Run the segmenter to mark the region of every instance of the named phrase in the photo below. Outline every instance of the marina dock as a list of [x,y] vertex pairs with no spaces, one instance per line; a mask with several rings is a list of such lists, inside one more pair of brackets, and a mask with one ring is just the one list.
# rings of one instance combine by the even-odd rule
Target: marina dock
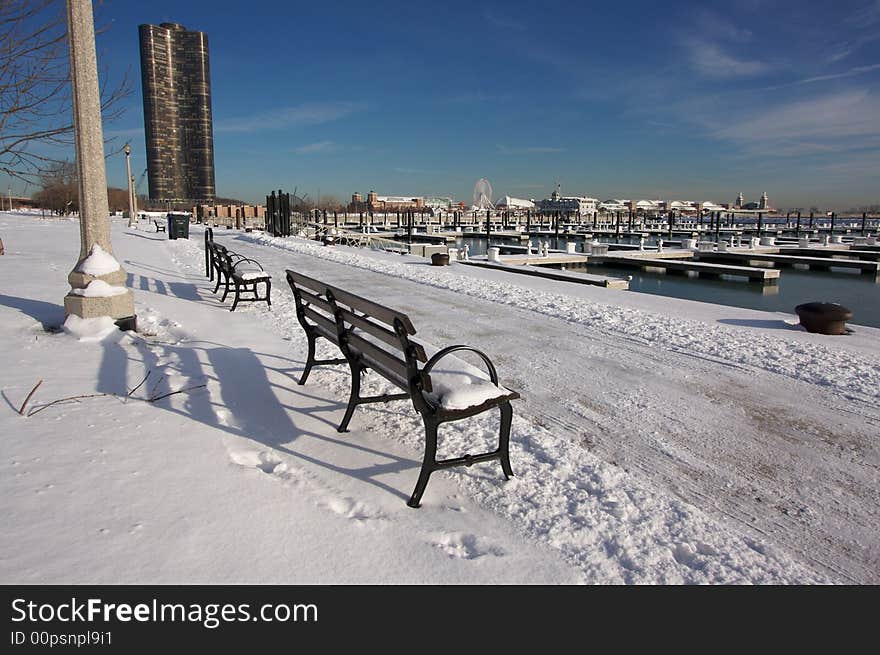
[[733,261],[746,263],[755,262],[766,262],[776,266],[782,266],[805,265],[814,270],[828,270],[832,267],[855,269],[866,275],[880,275],[880,262],[855,259],[822,257],[799,256],[786,254],[746,251],[727,251],[725,252],[713,252],[697,253],[699,260]]
[[483,259],[472,259],[458,263],[512,273],[521,274],[561,281],[625,290],[629,288],[629,281],[625,279],[598,275],[582,272],[575,273],[564,270],[553,269],[525,264],[512,265],[507,263],[490,262]]

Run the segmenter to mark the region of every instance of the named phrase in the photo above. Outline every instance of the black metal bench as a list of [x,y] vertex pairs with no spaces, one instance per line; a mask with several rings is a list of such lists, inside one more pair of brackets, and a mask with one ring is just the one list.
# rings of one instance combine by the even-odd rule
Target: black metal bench
[[156,232],[166,232],[166,224],[162,223],[161,223],[155,219],[153,219],[154,224],[156,228]]
[[[298,384],[305,384],[313,367],[347,363],[351,372],[351,390],[346,412],[337,430],[345,433],[357,407],[362,404],[410,399],[423,420],[426,436],[425,451],[420,474],[414,491],[407,504],[417,508],[433,471],[498,459],[506,479],[513,475],[509,458],[509,440],[512,417],[511,401],[519,398],[519,394],[500,386],[494,365],[484,353],[464,345],[456,345],[439,350],[429,358],[425,346],[413,340],[416,330],[405,314],[291,270],[286,270],[286,277],[295,297],[297,318],[308,339],[307,361]],[[474,416],[496,407],[500,410],[499,446],[494,451],[437,461],[437,433],[440,424]],[[366,370],[373,370],[404,392],[368,397],[361,396],[361,377]],[[323,338],[339,347],[345,358],[315,360],[316,340]],[[457,358],[448,356],[457,351],[471,351],[481,359],[487,370],[488,378],[477,369]],[[461,394],[469,389],[476,390],[476,395]],[[436,367],[444,359],[445,370]],[[464,379],[463,375],[474,382],[463,384]]]
[[[254,260],[229,250],[224,246],[213,241],[213,230],[207,228],[205,234],[205,255],[206,275],[210,280],[214,280],[216,275],[216,283],[213,292],[217,292],[222,284],[225,288],[221,301],[225,301],[230,289],[234,289],[234,300],[230,311],[234,311],[239,302],[265,301],[271,307],[271,275],[265,272],[260,264]],[[258,287],[261,282],[265,285],[265,295],[261,297],[258,292]],[[253,298],[245,298],[241,296],[242,292],[253,292]],[[249,264],[254,265],[250,271],[244,268]]]

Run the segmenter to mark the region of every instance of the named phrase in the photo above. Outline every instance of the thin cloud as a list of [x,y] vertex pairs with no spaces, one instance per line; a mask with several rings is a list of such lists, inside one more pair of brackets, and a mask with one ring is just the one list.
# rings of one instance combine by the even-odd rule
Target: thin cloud
[[725,79],[758,76],[769,71],[773,68],[767,63],[755,60],[740,59],[725,51],[718,45],[699,39],[693,39],[687,43],[691,66],[702,76],[717,79]]
[[314,154],[334,152],[339,149],[338,145],[332,141],[328,140],[325,140],[314,143],[305,145],[295,148],[295,152],[298,154]]
[[489,9],[485,9],[483,14],[489,24],[498,29],[504,31],[508,31],[525,32],[527,29],[525,25],[507,16],[500,16]]
[[849,92],[788,104],[716,130],[715,137],[751,144],[762,144],[785,143],[789,141],[812,142],[823,145],[831,143],[845,144],[854,141],[853,146],[866,137],[875,137],[880,134],[880,114],[876,110],[876,100],[865,90],[855,90]]
[[871,25],[880,21],[880,0],[873,0],[864,7],[850,15],[846,21],[847,23],[855,25],[864,26]]
[[880,69],[880,64],[873,64],[871,65],[855,67],[843,72],[813,77],[804,79],[797,82],[797,84],[804,84],[837,79],[851,77],[864,74],[875,70]]
[[555,153],[564,152],[564,148],[545,146],[519,147],[510,147],[498,144],[497,147],[499,153],[507,155],[532,154],[551,153]]
[[363,109],[363,107],[354,103],[342,102],[334,103],[318,103],[279,108],[264,112],[256,113],[246,117],[227,119],[215,122],[214,131],[222,133],[249,133],[267,130],[273,130],[321,124],[339,120]]

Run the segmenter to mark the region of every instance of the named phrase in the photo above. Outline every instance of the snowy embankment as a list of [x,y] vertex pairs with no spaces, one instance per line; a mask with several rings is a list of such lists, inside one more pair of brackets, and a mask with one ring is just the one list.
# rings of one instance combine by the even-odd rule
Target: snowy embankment
[[[114,220],[114,252],[128,272],[142,331],[94,344],[77,343],[70,335],[45,333],[40,325],[60,324],[69,246],[78,226],[70,221],[34,221],[16,226],[5,215],[0,222],[7,250],[0,272],[6,293],[0,308],[8,367],[1,382],[9,411],[1,416],[0,499],[9,526],[1,538],[0,579],[6,582],[415,582],[762,583],[876,581],[875,499],[857,496],[876,473],[876,452],[863,444],[833,459],[822,443],[797,444],[812,453],[807,465],[758,477],[735,469],[753,452],[768,465],[804,457],[787,432],[761,445],[763,426],[779,427],[746,395],[731,409],[709,392],[677,399],[725,374],[810,401],[813,388],[833,391],[844,405],[828,422],[853,409],[852,439],[860,439],[874,417],[860,418],[864,402],[876,400],[876,389],[855,379],[861,374],[878,380],[877,362],[857,349],[837,352],[820,343],[779,337],[757,342],[754,333],[584,299],[559,287],[527,288],[514,283],[428,267],[400,258],[234,233],[216,235],[261,262],[274,277],[273,307],[245,305],[231,315],[204,278],[200,229],[188,241],[128,230]],[[408,403],[362,407],[346,436],[334,432],[348,391],[347,368],[316,369],[305,388],[296,385],[306,346],[282,272],[285,266],[347,282],[363,294],[408,311],[422,334],[491,347],[504,383],[525,393],[515,410],[511,455],[516,478],[505,484],[499,467],[488,464],[434,475],[419,511],[406,508],[423,447],[421,422]],[[442,457],[473,451],[497,433],[497,415],[442,426]],[[39,377],[47,378],[31,405],[76,393],[105,392],[113,396],[51,407],[29,418],[17,416],[17,406]],[[658,378],[621,392],[616,378],[647,364],[659,367]],[[534,346],[511,334],[511,327],[554,335],[545,352],[521,352]],[[693,424],[686,402],[714,408]],[[845,465],[870,471],[850,481],[836,467]],[[150,372],[152,377],[127,403],[120,400]],[[368,393],[384,390],[384,383],[368,375]],[[844,522],[840,545],[824,542]],[[834,500],[823,485],[845,481]],[[730,424],[726,415],[746,408],[746,418]],[[823,420],[807,408],[802,425]],[[823,359],[845,362],[830,374]],[[691,431],[707,453],[686,442]],[[190,389],[153,403],[144,399]]]

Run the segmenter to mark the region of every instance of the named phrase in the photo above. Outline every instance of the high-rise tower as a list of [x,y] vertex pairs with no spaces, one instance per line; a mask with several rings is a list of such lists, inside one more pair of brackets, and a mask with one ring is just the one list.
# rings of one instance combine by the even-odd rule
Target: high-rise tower
[[139,27],[146,149],[150,199],[156,200],[213,202],[215,195],[213,136],[207,35],[203,32],[191,31],[176,23],[163,23],[158,26],[146,24]]

